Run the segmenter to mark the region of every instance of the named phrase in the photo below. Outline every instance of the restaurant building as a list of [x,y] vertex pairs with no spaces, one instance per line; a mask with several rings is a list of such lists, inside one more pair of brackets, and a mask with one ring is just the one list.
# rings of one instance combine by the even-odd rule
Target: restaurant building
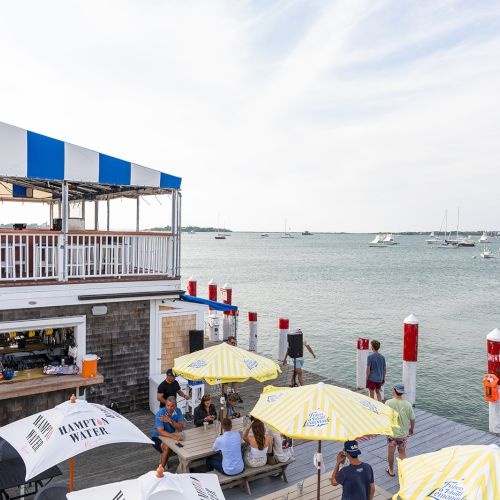
[[[149,406],[149,377],[156,377],[172,364],[174,358],[188,352],[189,330],[202,329],[205,307],[179,300],[182,290],[180,278],[181,198],[181,178],[25,130],[0,122],[0,210],[3,203],[31,203],[47,214],[47,228],[28,229],[21,221],[15,227],[0,229],[0,361],[7,377],[11,368],[17,373],[10,381],[0,377],[0,425],[51,407],[69,398],[77,390],[78,397],[104,404],[116,403],[121,412]],[[169,199],[164,223],[172,228],[169,232],[139,231],[141,199],[160,195]],[[121,197],[136,200],[136,231],[117,231],[110,229],[110,201]],[[81,376],[82,359],[90,353],[99,356],[97,375],[88,379]],[[49,375],[43,372],[48,365],[52,371],[62,375]],[[73,373],[75,364],[80,369],[78,374]],[[104,212],[106,220],[98,220]]]

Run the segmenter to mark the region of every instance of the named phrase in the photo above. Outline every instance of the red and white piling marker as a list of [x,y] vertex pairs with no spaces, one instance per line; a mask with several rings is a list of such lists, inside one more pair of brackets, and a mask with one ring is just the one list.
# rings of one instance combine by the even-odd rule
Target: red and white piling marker
[[[217,284],[213,279],[208,282],[208,299],[211,301],[217,302]],[[208,309],[212,310],[212,307]]]
[[[488,374],[500,379],[500,330],[496,328],[487,335],[487,348]],[[493,387],[490,388],[490,397],[486,399],[489,401],[489,431],[496,434],[500,434],[500,399],[498,399],[498,381],[494,381],[493,377],[490,377]],[[487,389],[485,388],[485,394]]]
[[403,345],[403,381],[405,389],[405,394],[404,399],[408,400],[413,405],[415,404],[416,396],[416,377],[418,350],[418,330],[419,332],[418,320],[412,313],[404,320]]
[[366,378],[367,360],[369,353],[369,339],[363,338],[358,338],[357,343],[357,364],[356,387],[358,389],[366,389]]
[[288,347],[288,343],[289,323],[289,319],[285,318],[279,318],[279,338],[278,357],[278,361],[283,361],[287,352]]
[[[235,317],[232,311],[224,311],[223,320],[223,340],[226,341],[229,336],[235,336]],[[221,294],[222,302],[225,304],[232,305],[232,287],[227,281],[221,289]]]
[[190,277],[188,280],[187,285],[187,294],[191,296],[197,296],[197,282],[195,278],[194,277]]
[[249,328],[249,351],[257,352],[257,312],[248,312]]

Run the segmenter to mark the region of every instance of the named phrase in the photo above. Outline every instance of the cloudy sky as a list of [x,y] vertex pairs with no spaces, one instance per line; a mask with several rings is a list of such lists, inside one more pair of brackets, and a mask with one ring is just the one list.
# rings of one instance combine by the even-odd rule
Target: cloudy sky
[[[216,225],[218,219],[233,230],[281,230],[286,219],[292,230],[357,231],[438,229],[446,208],[454,216],[460,206],[463,229],[500,229],[500,3],[496,1],[401,0],[175,1],[162,0],[78,1],[3,0],[0,5],[0,120],[183,177],[183,224]],[[148,226],[164,222],[165,207],[153,198],[143,213]],[[129,227],[132,220],[124,207],[113,214],[114,227]],[[1,222],[9,222],[22,208],[2,206]],[[32,220],[42,215],[30,212]]]

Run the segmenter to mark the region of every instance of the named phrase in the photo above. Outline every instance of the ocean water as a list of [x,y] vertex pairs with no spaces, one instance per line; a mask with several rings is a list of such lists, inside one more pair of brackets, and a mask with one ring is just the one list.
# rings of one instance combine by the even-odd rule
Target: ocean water
[[491,245],[498,259],[480,259],[480,247],[452,250],[438,249],[426,244],[424,236],[396,236],[401,245],[383,249],[367,247],[372,235],[317,235],[284,239],[273,233],[266,239],[255,233],[234,233],[225,240],[215,240],[211,232],[182,236],[182,267],[183,283],[192,275],[198,280],[198,296],[207,297],[207,282],[214,278],[220,287],[227,281],[233,286],[233,303],[240,307],[238,343],[248,347],[248,310],[258,312],[258,344],[260,353],[276,356],[278,341],[278,317],[289,317],[291,328],[300,327],[319,358],[315,360],[306,352],[306,369],[348,384],[356,384],[356,339],[361,336],[379,340],[388,365],[387,384],[400,381],[402,376],[402,335],[404,318],[413,312],[419,320],[419,355],[417,373],[417,406],[486,431],[488,424],[488,404],[483,400],[482,377],[487,371],[486,335],[500,324],[499,292],[500,238],[496,238]]

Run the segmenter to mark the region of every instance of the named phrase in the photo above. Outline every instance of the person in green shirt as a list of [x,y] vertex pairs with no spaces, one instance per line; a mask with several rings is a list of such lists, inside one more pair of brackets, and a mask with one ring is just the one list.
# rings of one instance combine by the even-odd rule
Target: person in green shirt
[[393,398],[386,401],[386,404],[398,413],[398,422],[399,428],[395,427],[393,429],[394,436],[387,438],[388,448],[388,467],[385,469],[389,476],[394,477],[394,461],[395,451],[397,447],[400,460],[406,459],[406,453],[408,436],[412,435],[414,431],[415,421],[415,416],[412,405],[409,401],[403,400],[402,397],[405,393],[405,389],[403,384],[399,383],[393,386],[392,392]]

